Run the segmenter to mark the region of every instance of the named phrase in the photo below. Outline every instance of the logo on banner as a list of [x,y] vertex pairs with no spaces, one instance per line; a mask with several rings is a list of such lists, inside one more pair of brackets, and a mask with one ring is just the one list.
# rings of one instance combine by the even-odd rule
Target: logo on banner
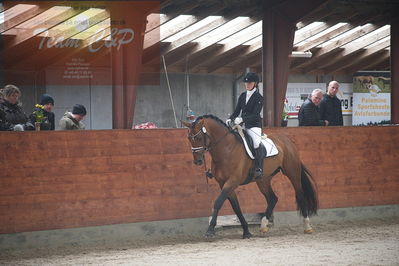
[[[88,41],[88,50],[93,53],[99,51],[103,47],[110,48],[115,47],[119,50],[121,46],[129,43],[134,40],[134,30],[130,28],[112,28],[109,41],[101,41],[107,37],[107,30],[103,29],[94,34]],[[39,50],[45,48],[79,48],[84,45],[84,41],[80,39],[76,39],[70,38],[65,39],[64,36],[54,37],[49,37],[49,31],[44,29],[38,29],[32,34],[37,35],[38,33],[42,33],[45,35],[42,39],[39,44]]]

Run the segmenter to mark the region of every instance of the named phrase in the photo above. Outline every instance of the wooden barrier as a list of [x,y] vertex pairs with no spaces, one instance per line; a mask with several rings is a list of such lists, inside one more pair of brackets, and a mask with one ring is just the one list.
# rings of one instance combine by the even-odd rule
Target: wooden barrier
[[[192,156],[185,129],[154,129],[150,130],[122,130],[31,132],[0,132],[1,161],[0,184],[0,234],[77,227],[210,216],[214,200],[220,191],[214,180],[206,181],[203,168],[193,165]],[[314,174],[318,186],[320,207],[329,208],[394,204],[399,204],[399,127],[388,126],[384,127],[284,128],[263,129],[268,133],[286,134],[295,142],[303,161]],[[244,213],[264,212],[266,205],[265,200],[254,183],[238,188],[238,196]],[[273,186],[279,199],[276,211],[296,210],[293,188],[286,177],[279,174],[273,180]],[[227,201],[221,214],[234,214]]]

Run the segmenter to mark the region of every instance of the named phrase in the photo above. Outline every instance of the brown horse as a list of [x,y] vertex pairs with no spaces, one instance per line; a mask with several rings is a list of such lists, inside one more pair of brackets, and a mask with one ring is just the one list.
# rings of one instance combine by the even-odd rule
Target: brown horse
[[[183,122],[184,125],[189,128],[188,137],[191,144],[195,165],[201,165],[205,162],[204,154],[207,150],[212,158],[212,173],[221,188],[221,192],[215,201],[211,220],[205,236],[215,236],[215,229],[218,212],[227,198],[240,221],[243,231],[243,238],[250,238],[251,234],[248,229],[248,225],[241,211],[235,190],[237,187],[246,183],[248,174],[254,163],[246,153],[242,142],[238,136],[218,118],[212,115],[205,115],[197,118],[193,123]],[[273,211],[278,199],[273,190],[271,184],[272,177],[280,171],[289,178],[295,190],[297,206],[301,215],[304,217],[305,233],[310,233],[313,231],[309,221],[309,216],[317,213],[318,203],[316,188],[315,184],[310,173],[301,161],[294,145],[288,137],[281,135],[269,135],[268,137],[273,140],[277,147],[279,152],[277,155],[266,158],[264,163],[263,176],[250,182],[256,182],[259,189],[266,199],[267,203],[266,211],[261,223],[261,232],[267,232],[273,224]]]

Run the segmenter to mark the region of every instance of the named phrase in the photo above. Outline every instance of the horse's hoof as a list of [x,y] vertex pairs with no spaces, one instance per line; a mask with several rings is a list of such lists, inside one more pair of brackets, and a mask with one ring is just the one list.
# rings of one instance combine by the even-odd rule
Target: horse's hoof
[[205,233],[205,237],[207,238],[211,238],[215,237],[216,233],[215,235],[215,231],[208,231]]
[[312,229],[305,229],[304,232],[306,234],[311,234],[315,231]]
[[262,227],[264,228],[260,228],[259,231],[262,233],[267,233],[268,232],[270,228],[268,227]]
[[249,232],[243,234],[243,239],[248,239],[252,237],[252,234]]

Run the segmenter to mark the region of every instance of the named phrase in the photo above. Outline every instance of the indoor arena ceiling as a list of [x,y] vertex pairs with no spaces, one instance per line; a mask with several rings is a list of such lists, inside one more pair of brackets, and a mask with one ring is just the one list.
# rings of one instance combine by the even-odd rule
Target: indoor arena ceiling
[[[204,0],[198,1],[176,0],[161,0],[160,13],[149,14],[144,40],[143,66],[145,71],[154,71],[154,66],[163,67],[163,59],[168,71],[198,73],[233,73],[242,72],[246,67],[261,68],[262,36],[262,0]],[[399,0],[330,0],[320,6],[298,22],[291,57],[291,73],[318,73],[322,74],[335,73],[352,73],[358,70],[386,70],[390,68],[390,23],[399,10]],[[43,68],[54,64],[63,56],[74,51],[65,49],[62,55],[54,55],[51,60],[40,60],[44,52],[26,56],[23,52],[25,40],[32,38],[32,30],[26,35],[26,30],[38,20],[47,21],[47,32],[36,31],[34,36],[44,38],[53,33],[62,31],[69,40],[83,40],[85,45],[89,45],[88,37],[100,30],[109,34],[103,37],[104,42],[109,41],[110,27],[110,15],[108,10],[99,8],[80,10],[68,6],[68,2],[64,1],[62,6],[37,6],[28,2],[21,4],[16,0],[14,5],[7,6],[0,14],[0,28],[3,44],[2,53],[16,53],[7,67],[16,69],[32,65]],[[83,12],[86,17],[102,22],[83,28],[66,28],[67,23],[51,23],[56,18],[65,22],[78,18]],[[287,1],[274,1],[276,5]],[[109,57],[109,53],[103,53],[104,58]],[[154,53],[154,49],[160,50]]]

